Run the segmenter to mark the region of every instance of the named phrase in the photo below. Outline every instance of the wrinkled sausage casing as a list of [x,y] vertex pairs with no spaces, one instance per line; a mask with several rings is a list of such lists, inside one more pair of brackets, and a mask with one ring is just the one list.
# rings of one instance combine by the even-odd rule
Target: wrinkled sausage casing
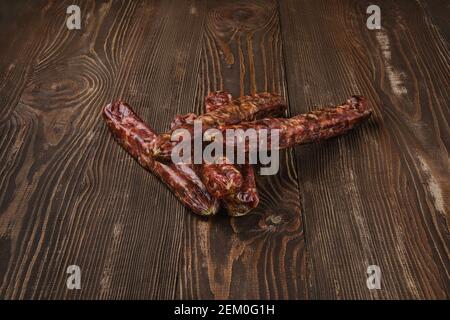
[[232,194],[236,193],[243,186],[243,177],[237,166],[228,162],[225,158],[219,160],[215,163],[206,163],[197,166],[199,174],[208,191],[215,197],[218,199],[227,199]]
[[206,112],[210,112],[229,104],[233,101],[232,96],[230,93],[223,91],[216,91],[208,94],[205,98],[205,108]]
[[[230,216],[243,216],[259,205],[259,195],[256,188],[256,184],[254,170],[251,164],[235,165],[241,174],[243,180],[240,186],[233,192],[227,194],[222,201],[223,204]],[[209,94],[205,99],[205,107],[207,112],[215,110],[232,101],[232,96],[228,92],[222,91],[217,91]],[[279,103],[274,107],[270,107],[268,112],[255,115],[255,119],[259,119],[260,117],[281,115],[286,111],[286,105]],[[237,99],[239,105],[243,101],[252,101],[252,96],[245,96]],[[256,99],[265,94],[256,94]]]
[[[208,127],[220,125],[235,124],[244,121],[252,121],[256,119],[260,119],[275,113],[279,113],[281,108],[284,111],[287,107],[283,98],[277,94],[269,93],[260,93],[250,96],[244,96],[234,100],[229,101],[228,99],[222,96],[222,103],[219,102],[219,105],[212,105],[218,101],[217,95],[208,95],[209,98],[215,96],[213,103],[211,99],[207,101],[210,111],[198,117],[197,120],[201,122],[204,127]],[[218,96],[221,96],[220,91]]]
[[[259,135],[264,133],[268,143],[266,148],[271,149],[271,131],[275,129],[279,132],[279,144],[278,149],[288,148],[298,144],[303,144],[321,141],[341,135],[367,120],[373,111],[367,107],[365,98],[360,96],[353,96],[344,103],[336,107],[331,107],[323,108],[290,118],[267,118],[259,120],[234,124],[221,125],[216,127],[225,137],[225,133],[228,129],[245,131],[249,129],[254,129],[260,141]],[[160,147],[158,150],[158,158],[167,162],[170,158],[172,149],[177,142],[165,143],[161,144],[161,140],[157,141],[154,142]],[[234,146],[236,141],[227,141],[224,138],[225,143]],[[247,142],[246,147],[246,152],[256,152],[259,150],[248,150],[249,146]],[[204,137],[207,139],[211,137]]]
[[[195,118],[195,120],[202,124],[202,131],[219,126],[237,124],[270,116],[278,116],[283,114],[287,108],[285,101],[281,96],[271,93],[260,93],[250,96],[244,96],[234,100],[229,101],[229,93],[218,92],[219,98],[217,98],[215,93],[210,94],[206,100],[206,106],[210,108],[210,111]],[[172,125],[172,130],[166,133],[159,135],[152,145],[151,150],[155,158],[161,161],[170,161],[172,149],[178,142],[172,141],[174,129],[185,129],[190,132],[192,139],[201,139],[201,137],[194,137],[194,127],[192,121],[185,121],[185,123],[175,127]],[[218,107],[213,104],[218,101],[220,102]]]
[[[279,95],[268,93],[260,93],[250,96],[243,96],[234,100],[229,92],[223,91],[216,91],[208,94],[205,98],[205,106],[206,114],[198,116],[193,113],[189,113],[182,115],[176,115],[170,125],[171,131],[180,128],[188,128],[193,124],[194,120],[202,121],[202,125],[208,126],[216,124],[230,124],[237,123],[251,119],[255,120],[270,116],[280,116],[286,111],[286,105]],[[239,109],[248,106],[245,110],[236,110],[236,105]]]
[[[294,135],[298,135],[301,137],[292,141],[287,134],[284,138],[288,141],[281,147],[287,147],[294,144],[318,141],[326,139],[342,134],[363,122],[370,116],[372,111],[367,107],[364,97],[352,96],[344,105],[334,108],[327,108],[309,113],[309,114],[298,116],[298,120],[309,123],[309,130],[314,133],[310,135],[304,134],[309,131],[296,131],[289,127]],[[243,165],[240,170],[244,178],[243,186],[246,187],[233,194],[231,199],[223,203],[231,216],[242,216],[258,206],[259,200],[255,182],[254,171],[251,165]],[[280,121],[287,121],[291,119],[280,119]]]
[[[259,200],[252,165],[234,165],[226,162],[200,165],[194,172],[193,165],[167,163],[163,164],[155,160],[157,156],[153,151],[158,150],[163,155],[160,159],[169,160],[173,143],[160,144],[170,133],[159,136],[139,118],[127,104],[122,102],[115,102],[105,107],[103,113],[105,120],[118,141],[140,164],[159,177],[186,206],[196,213],[207,216],[215,214],[219,207],[217,198],[221,200],[231,216],[239,216],[245,214],[258,205]],[[275,107],[269,103],[277,95],[265,94],[243,97],[229,102],[232,96],[225,92],[217,92],[209,95],[206,99],[207,114],[198,117],[194,114],[176,117],[171,126],[174,129],[182,127],[192,130],[193,121],[200,118],[206,124],[216,123],[215,127],[223,132],[229,129],[240,130],[254,129],[257,134],[270,132],[276,129],[279,134],[279,149],[286,148],[299,144],[324,140],[343,134],[370,117],[372,110],[367,107],[365,99],[359,96],[353,96],[340,106],[320,109],[288,119],[280,118],[259,119],[260,117],[273,115],[284,110],[281,104]],[[269,137],[267,148],[274,149]],[[233,107],[242,106],[241,114]],[[214,114],[220,115],[220,119],[215,119]],[[250,150],[246,144],[247,152],[256,150]],[[244,122],[251,118],[252,122]],[[207,190],[212,190],[213,196]]]
[[[210,193],[217,198],[222,200],[222,203],[230,216],[240,216],[247,213],[259,205],[259,196],[256,187],[255,177],[253,167],[251,164],[236,165],[229,163],[228,159],[224,157],[212,164],[206,163],[196,166],[199,175]],[[232,96],[228,92],[222,91],[216,91],[208,94],[205,99],[205,108],[206,112],[210,112],[222,107],[232,101]],[[192,124],[197,117],[194,113],[183,115],[177,115],[171,123],[171,129],[177,128],[184,124]],[[279,115],[283,114],[285,110],[285,106],[280,104],[276,107],[270,107],[270,112],[264,114],[265,115]],[[246,96],[236,99],[236,103],[239,104],[243,101],[259,100],[261,95],[265,94],[258,94],[253,96]],[[260,113],[255,117],[260,117],[264,113]]]
[[189,123],[193,123],[194,121],[197,117],[197,115],[193,113],[187,113],[189,114],[181,115],[176,115],[172,121],[170,125],[170,129],[173,130],[185,124]]
[[253,166],[249,164],[245,164],[243,165],[238,165],[240,171],[244,179],[241,188],[234,193],[230,194],[223,203],[229,215],[235,217],[242,216],[246,214],[258,206],[259,202],[259,196],[257,191],[255,178]]
[[[278,149],[282,149],[292,147],[299,144],[303,144],[321,141],[341,135],[367,120],[373,111],[367,107],[365,98],[358,96],[353,96],[344,103],[336,107],[323,108],[290,118],[268,118],[252,122],[233,125],[219,126],[218,129],[224,133],[229,129],[235,130],[239,129],[243,130],[254,129],[258,135],[263,133],[267,133],[267,149],[272,148],[270,134],[272,130],[278,130],[279,136],[279,144]],[[248,142],[245,147],[247,152],[256,150],[249,150]],[[226,141],[225,143],[233,145],[234,141]]]
[[149,151],[149,146],[158,135],[140,119],[126,103],[118,101],[107,105],[103,110],[103,115],[106,122],[111,131],[118,142],[123,147],[145,168],[151,172],[164,182],[181,202],[197,214],[207,216],[213,215],[218,211],[219,205],[218,200],[211,196],[204,185],[190,165],[182,164],[163,164],[151,158]]

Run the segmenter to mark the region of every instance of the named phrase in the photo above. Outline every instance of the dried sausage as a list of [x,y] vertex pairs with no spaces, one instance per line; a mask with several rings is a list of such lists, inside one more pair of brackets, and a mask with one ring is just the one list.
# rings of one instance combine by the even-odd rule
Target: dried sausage
[[237,166],[231,163],[224,157],[217,159],[215,163],[203,163],[202,165],[198,165],[198,173],[210,194],[218,199],[227,199],[229,196],[238,192],[243,184],[243,176]]
[[[223,132],[229,129],[240,129],[244,131],[251,129],[255,129],[259,140],[259,135],[267,132],[267,149],[272,148],[271,138],[270,134],[272,130],[277,129],[279,134],[279,147],[273,149],[282,149],[291,147],[295,145],[315,142],[324,140],[341,135],[345,133],[368,119],[373,111],[367,105],[365,98],[358,96],[353,96],[344,103],[336,107],[323,108],[290,118],[268,118],[252,122],[233,125],[221,126],[217,128]],[[258,150],[248,150],[250,144],[246,143],[246,152]],[[232,140],[224,143],[235,144]],[[267,130],[266,132],[261,130]]]
[[[279,95],[271,93],[259,93],[251,96],[244,96],[238,99],[232,100],[202,115],[198,116],[195,120],[201,122],[203,131],[216,126],[237,124],[243,122],[256,120],[266,117],[279,115],[284,113],[286,109],[286,105],[284,99]],[[173,130],[160,135],[155,140],[151,147],[151,151],[156,158],[161,161],[169,161],[171,156],[172,147],[178,143],[171,141]],[[183,128],[189,130],[193,139],[194,127],[192,122],[187,122],[177,127],[177,129]],[[207,105],[211,103],[212,99],[208,99]]]
[[[234,190],[226,195],[222,201],[223,204],[230,216],[240,216],[244,215],[259,205],[259,196],[257,191],[253,166],[250,164],[244,164],[242,165],[237,165],[232,167],[236,169],[241,173],[242,180],[241,185]],[[209,94],[205,99],[205,107],[207,112],[212,111],[232,101],[232,96],[228,92],[222,91],[217,91]],[[274,109],[270,112],[274,115],[280,115],[285,111],[284,107],[280,107],[279,109]],[[251,99],[250,95],[238,98],[239,101]],[[208,167],[203,167],[204,172],[208,172]],[[214,172],[219,172],[223,168],[219,168]],[[236,182],[233,186],[237,186]]]
[[259,202],[259,196],[257,191],[256,186],[254,171],[252,165],[248,164],[239,165],[241,173],[244,179],[241,187],[236,193],[230,194],[228,198],[223,203],[226,208],[229,215],[234,217],[241,216],[246,214],[258,206]]
[[[278,149],[284,149],[295,145],[321,141],[341,135],[367,120],[373,111],[367,106],[366,98],[359,96],[353,96],[340,106],[323,108],[290,118],[267,118],[250,122],[242,122],[237,124],[225,125],[221,125],[217,127],[224,135],[227,129],[239,130],[238,129],[245,131],[249,129],[254,129],[259,138],[260,134],[267,133],[267,148],[272,148],[270,138],[270,134],[272,130],[277,129],[279,134],[279,144]],[[161,141],[155,141],[158,146],[158,159],[162,159],[166,161],[170,158],[172,148],[177,142],[160,144]],[[234,145],[235,141],[227,141],[224,138],[225,144]],[[248,152],[249,145],[247,143],[246,148],[246,152]]]
[[185,124],[189,124],[194,122],[193,121],[197,118],[197,115],[193,113],[187,113],[189,114],[181,115],[176,115],[172,121],[170,125],[170,129],[173,130],[180,127]]
[[126,103],[118,101],[107,105],[103,110],[103,115],[106,122],[119,144],[123,147],[145,168],[151,172],[164,182],[181,202],[188,207],[195,213],[206,216],[214,215],[218,211],[219,205],[218,200],[211,196],[208,192],[205,186],[193,170],[192,166],[184,164],[164,164],[154,160],[149,153],[149,146],[158,135],[142,121]]
[[200,121],[204,127],[209,127],[221,125],[234,124],[247,121],[252,121],[256,119],[260,119],[270,115],[279,114],[281,109],[282,111],[286,110],[286,105],[283,98],[277,94],[269,93],[259,93],[252,96],[246,96],[233,100],[229,101],[198,117],[196,120]]
[[209,95],[205,97],[205,108],[206,112],[211,112],[232,102],[232,96],[230,93],[223,91],[216,91],[208,94]]
[[[207,190],[216,198],[221,199],[230,216],[239,216],[247,213],[258,205],[259,201],[259,196],[257,191],[253,167],[251,164],[237,165],[230,164],[227,158],[224,157],[219,159],[216,163],[206,163],[196,166],[199,175],[206,186]],[[221,91],[217,91],[209,94],[205,99],[205,108],[206,112],[211,112],[231,102],[233,97],[227,92]],[[171,129],[175,129],[184,124],[190,124],[198,117],[194,114],[188,114],[186,115],[177,115],[171,124]],[[273,109],[272,114],[281,114],[285,111],[283,106],[277,110]],[[241,100],[250,100],[252,97],[246,96],[237,99],[237,104],[240,104]]]

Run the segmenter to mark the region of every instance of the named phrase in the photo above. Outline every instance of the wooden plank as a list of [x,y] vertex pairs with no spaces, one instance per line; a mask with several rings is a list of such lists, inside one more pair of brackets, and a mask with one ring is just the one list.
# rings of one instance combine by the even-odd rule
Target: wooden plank
[[[202,3],[171,1],[116,1],[112,2],[58,1],[48,3],[37,16],[29,21],[30,28],[40,27],[39,47],[19,102],[1,127],[2,165],[3,172],[0,182],[0,298],[173,298],[177,279],[183,221],[187,211],[156,178],[147,173],[114,143],[100,117],[100,108],[113,98],[121,97],[129,101],[147,121],[161,131],[175,110],[186,109],[193,104],[199,61],[201,27],[203,20]],[[82,12],[82,30],[70,32],[65,26],[66,8],[71,4],[79,4]],[[81,290],[66,290],[66,267],[77,264],[81,269]],[[30,68],[25,63],[16,68]]]
[[[448,74],[450,34],[446,1],[380,1],[383,30],[371,31],[365,28],[367,1],[280,1],[280,14],[275,1],[234,1],[229,3],[196,1],[21,1],[0,3],[0,237],[0,298],[255,298],[449,298],[448,225],[450,186],[448,151],[450,147]],[[204,94],[215,89],[229,89],[234,95],[267,90],[288,94],[292,115],[312,109],[313,105],[339,102],[352,93],[362,93],[372,101],[376,115],[368,124],[347,136],[318,145],[299,147],[282,155],[280,173],[275,177],[257,177],[262,203],[255,213],[243,218],[227,218],[224,212],[207,222],[184,209],[161,183],[141,169],[111,138],[99,115],[100,107],[112,98],[125,98],[157,131],[165,130],[174,114],[190,111],[201,112]],[[68,31],[64,24],[67,5],[79,3],[82,11],[82,31]],[[372,263],[382,267],[382,290],[369,291],[366,286],[366,267]],[[70,291],[66,289],[66,268],[73,263],[82,269],[82,289]]]
[[0,2],[0,104],[2,107],[2,112],[0,115],[0,126],[4,124],[19,100],[31,72],[34,60],[36,56],[42,48],[43,33],[44,29],[43,25],[47,16],[44,1],[30,1]]
[[[375,111],[373,119],[366,125],[344,137],[321,144],[296,148],[296,154],[306,227],[306,241],[310,258],[311,298],[396,298],[449,298],[448,227],[450,188],[449,159],[449,93],[448,65],[449,61],[448,34],[442,35],[442,28],[436,27],[421,2],[403,1],[378,1],[382,16],[382,29],[371,31],[366,28],[366,9],[372,1],[305,1],[280,1],[281,20],[289,97],[292,112],[301,113],[317,105],[340,102],[351,94],[363,94],[371,101]],[[382,274],[381,290],[369,290],[366,286],[366,270],[369,265],[380,265]]]
[[[178,298],[191,299],[297,299],[307,297],[306,268],[306,258],[300,202],[297,184],[297,175],[291,151],[282,154],[280,161],[280,172],[275,176],[258,176],[257,183],[261,199],[259,207],[248,216],[229,219],[224,211],[212,219],[206,220],[190,215],[186,219],[179,279]],[[236,96],[258,91],[269,91],[278,92],[286,96],[279,20],[276,1],[209,1],[202,45],[200,79],[197,94],[196,112],[202,112],[203,100],[208,91],[226,89]]]
[[448,22],[448,16],[450,9],[448,1],[444,0],[428,1],[419,0],[417,3],[419,8],[419,12],[423,14],[425,22],[433,33],[435,34],[432,41],[435,41],[439,44],[447,47],[446,50],[449,50],[448,46],[450,41],[450,26]]

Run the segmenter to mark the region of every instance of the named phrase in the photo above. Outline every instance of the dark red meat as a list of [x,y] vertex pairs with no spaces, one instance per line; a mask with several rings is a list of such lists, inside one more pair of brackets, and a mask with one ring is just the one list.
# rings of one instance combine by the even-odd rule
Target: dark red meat
[[[198,116],[195,120],[201,122],[203,131],[213,127],[225,125],[237,124],[244,121],[251,121],[269,116],[281,115],[286,109],[286,105],[283,99],[278,94],[264,93],[260,93],[252,96],[244,96],[222,105],[202,115]],[[159,135],[152,145],[151,151],[158,160],[165,161],[170,161],[172,148],[179,142],[171,141],[173,129],[169,132]],[[193,138],[194,138],[193,126],[192,122],[185,121],[185,124],[176,127],[176,129],[184,128],[190,131]],[[208,96],[207,99],[209,105],[215,101],[214,94]],[[224,96],[219,101],[225,101]]]
[[[254,129],[259,137],[267,129],[268,137],[268,143],[267,148],[272,148],[272,144],[270,140],[270,134],[272,130],[277,129],[279,133],[279,144],[278,149],[284,149],[295,145],[321,141],[341,135],[367,120],[373,111],[367,107],[365,98],[358,96],[353,96],[340,106],[323,108],[290,118],[267,118],[250,122],[243,122],[236,124],[219,125],[215,128],[221,130],[224,136],[227,129],[242,130]],[[157,158],[166,161],[170,160],[172,149],[177,142],[171,142],[170,137],[164,136],[159,140],[155,140],[154,150],[156,149]],[[259,150],[250,150],[247,143],[245,152]],[[233,145],[235,141],[226,141],[224,142]]]
[[200,215],[208,216],[213,215],[218,211],[219,205],[218,200],[211,196],[202,182],[194,171],[191,165],[181,164],[163,164],[152,159],[149,146],[158,135],[140,119],[126,103],[119,101],[107,105],[103,110],[103,115],[105,120],[113,135],[121,146],[126,150],[145,168],[151,172],[164,182],[180,201],[194,212]]
[[[230,216],[237,216],[245,214],[257,206],[259,202],[259,197],[256,188],[255,178],[253,168],[251,164],[237,165],[230,164],[226,158],[221,158],[218,163],[207,163],[196,166],[196,170],[201,178],[207,189],[214,197],[221,199]],[[232,95],[223,91],[217,91],[209,94],[205,99],[205,110],[208,112],[215,110],[232,101]],[[175,129],[184,124],[192,124],[197,117],[194,113],[185,115],[177,115],[171,124],[171,129]],[[273,109],[272,114],[281,114],[285,111],[284,106],[277,110]],[[250,100],[252,97],[247,96],[237,99],[236,103],[240,105],[242,100]]]

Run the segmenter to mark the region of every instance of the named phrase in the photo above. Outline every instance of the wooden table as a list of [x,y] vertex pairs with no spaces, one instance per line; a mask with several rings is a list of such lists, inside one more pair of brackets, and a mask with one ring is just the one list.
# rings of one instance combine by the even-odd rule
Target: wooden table
[[[449,156],[450,142],[448,1],[370,1],[366,0],[324,1],[295,0],[265,1],[29,1],[1,1],[0,43],[0,299],[74,298],[255,299],[363,299],[449,298],[449,225],[450,189]],[[184,208],[162,183],[135,163],[113,140],[100,116],[101,107],[116,97],[126,99],[149,124],[162,133],[176,113],[201,112],[203,97],[211,90],[226,89],[236,95],[262,91],[277,91],[287,98],[292,116],[310,110],[315,106],[340,103],[352,94],[365,94],[376,112],[368,123],[345,136],[315,145],[303,146],[281,153],[282,168],[277,176],[257,177],[262,202],[255,212],[245,217],[229,219],[223,212],[207,221]],[[75,3],[81,8],[81,30],[70,30],[66,27],[67,7]],[[381,29],[369,30],[366,25],[368,5],[377,4],[381,9]],[[66,286],[68,265],[81,267],[81,290],[69,290]],[[381,289],[369,290],[366,284],[369,265],[379,265],[381,272]]]

